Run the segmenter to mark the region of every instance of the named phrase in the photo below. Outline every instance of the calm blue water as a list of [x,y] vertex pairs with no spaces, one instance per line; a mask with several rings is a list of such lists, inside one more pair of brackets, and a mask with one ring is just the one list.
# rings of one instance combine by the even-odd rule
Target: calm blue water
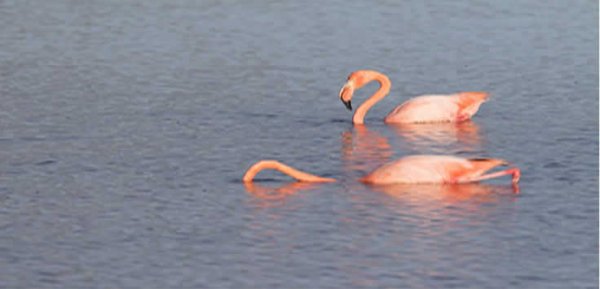
[[[0,288],[598,288],[598,3],[594,1],[321,1],[289,3],[278,1],[137,1],[32,1],[0,0]],[[511,161],[522,169],[521,194],[514,195],[508,179],[461,186],[417,186],[367,187],[354,180],[384,162],[415,153],[451,154],[467,157],[500,157]],[[483,89],[493,95],[470,124],[394,128],[381,123],[383,116],[406,98],[427,93],[446,93]],[[352,128],[350,114],[336,96],[350,71],[366,68],[384,71],[393,81],[392,93],[368,113],[365,128]],[[263,172],[255,186],[244,186],[239,180],[247,167],[261,158],[276,159],[313,173],[340,179],[336,184],[299,185],[278,173]],[[356,94],[356,106],[377,88],[373,83]]]

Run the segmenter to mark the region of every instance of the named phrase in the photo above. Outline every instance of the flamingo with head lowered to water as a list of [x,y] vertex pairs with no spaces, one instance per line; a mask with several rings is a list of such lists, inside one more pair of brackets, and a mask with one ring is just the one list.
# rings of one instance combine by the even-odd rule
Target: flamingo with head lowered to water
[[[501,159],[487,158],[473,158],[469,159],[451,156],[433,155],[416,155],[406,157],[384,164],[358,180],[364,183],[376,185],[397,184],[403,183],[408,184],[431,183],[456,184],[476,182],[508,175],[512,175],[512,183],[517,184],[520,178],[520,168],[514,167],[500,171],[488,173],[487,172],[496,167],[509,165],[509,163]],[[277,170],[302,182],[335,182],[336,179],[317,176],[296,169],[274,160],[263,160],[254,164],[247,170],[242,179],[245,182],[252,182],[257,174],[261,171],[267,169]]]

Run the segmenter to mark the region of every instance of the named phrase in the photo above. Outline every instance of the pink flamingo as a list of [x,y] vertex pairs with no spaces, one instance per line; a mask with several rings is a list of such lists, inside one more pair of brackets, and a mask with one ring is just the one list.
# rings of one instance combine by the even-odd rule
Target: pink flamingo
[[[384,123],[414,123],[437,122],[460,122],[468,120],[477,112],[481,104],[487,100],[489,94],[485,92],[461,92],[450,95],[429,95],[419,96],[411,99],[398,106],[387,115],[384,119]],[[369,109],[389,93],[391,86],[391,82],[387,76],[379,72],[371,70],[360,70],[351,73],[348,77],[348,80],[340,91],[339,96],[341,100],[349,110],[352,110],[351,101],[354,91],[361,88],[368,83],[374,80],[380,82],[380,87],[374,94],[358,107],[353,116],[353,124],[363,124],[365,115]]]
[[[485,173],[496,167],[510,165],[502,159],[482,158],[468,159],[450,156],[426,155],[416,155],[402,158],[388,163],[381,166],[358,180],[364,183],[378,185],[405,183],[406,184],[429,183],[443,183],[452,184],[476,182],[512,174],[512,183],[517,184],[520,178],[520,170],[516,167],[491,173]],[[259,172],[265,169],[272,169],[277,170],[294,178],[299,181],[306,182],[335,182],[337,179],[321,177],[300,171],[274,160],[264,160],[256,163],[247,170],[242,180],[247,183],[252,181]]]

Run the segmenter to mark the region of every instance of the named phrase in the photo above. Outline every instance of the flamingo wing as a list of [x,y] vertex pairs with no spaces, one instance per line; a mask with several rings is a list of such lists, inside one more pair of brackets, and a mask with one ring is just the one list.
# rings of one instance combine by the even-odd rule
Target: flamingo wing
[[436,122],[445,122],[454,119],[459,109],[458,103],[453,98],[442,95],[426,95],[410,99],[398,106],[387,115],[384,120],[387,123],[413,123]]
[[416,155],[402,158],[386,164],[373,171],[362,179],[363,182],[375,184],[412,183],[443,183],[450,182],[454,175],[464,167],[469,166],[468,160],[450,156],[424,155]]
[[384,120],[387,123],[414,123],[437,122],[458,122],[470,119],[478,110],[481,104],[488,99],[488,94],[483,92],[463,92],[451,95],[426,95],[413,98],[398,106],[387,115]]

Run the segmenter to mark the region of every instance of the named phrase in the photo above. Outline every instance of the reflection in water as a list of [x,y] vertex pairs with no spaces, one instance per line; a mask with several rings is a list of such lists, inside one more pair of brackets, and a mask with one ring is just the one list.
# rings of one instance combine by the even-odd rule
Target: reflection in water
[[247,192],[253,196],[260,199],[267,200],[281,200],[287,197],[295,194],[299,191],[312,189],[316,187],[319,183],[297,182],[287,183],[283,185],[275,187],[269,187],[260,185],[253,182],[245,182],[244,185]]
[[393,152],[387,138],[375,131],[369,130],[365,125],[355,125],[352,130],[342,133],[342,156],[344,164],[344,170],[349,174],[353,176],[358,172],[364,174],[387,162],[391,159]]
[[441,146],[458,144],[458,151],[471,151],[478,150],[482,140],[479,134],[479,127],[472,121],[457,123],[443,123],[421,124],[387,124],[399,135],[414,149],[418,151],[424,148],[438,148]]
[[[369,186],[371,190],[383,193],[393,199],[383,199],[382,205],[395,213],[402,222],[418,228],[412,236],[399,236],[399,244],[406,240],[421,240],[425,238],[429,240],[442,240],[454,232],[462,232],[466,240],[477,238],[478,230],[463,230],[468,227],[490,222],[490,219],[498,219],[498,211],[504,211],[503,220],[511,219],[504,205],[513,203],[517,199],[519,188],[511,185],[495,185],[476,183],[465,184],[445,185],[427,184],[413,185],[401,184],[382,186]],[[423,244],[423,250],[429,247]],[[371,224],[363,224],[367,227]]]
[[506,195],[515,195],[519,193],[519,189],[517,185],[495,185],[476,183],[471,183],[467,184],[399,184],[380,186],[370,186],[375,191],[382,192],[397,199],[405,201],[418,202],[424,201],[428,202],[432,201],[441,202],[442,205],[447,205],[459,203],[469,200],[476,200],[482,202],[492,201],[501,196]]
[[[485,253],[474,253],[471,247],[473,240],[481,240],[488,224],[492,223],[499,227],[510,227],[515,218],[510,208],[517,197],[518,188],[507,185],[494,185],[477,183],[454,185],[415,185],[401,184],[382,186],[370,186],[357,183],[350,190],[364,192],[354,199],[352,210],[359,212],[370,212],[351,218],[345,218],[343,224],[348,227],[348,231],[358,231],[362,233],[353,236],[351,244],[346,247],[347,255],[360,255],[374,244],[387,244],[387,253],[375,260],[367,258],[358,260],[335,259],[340,268],[350,276],[350,282],[356,287],[377,287],[380,281],[377,275],[369,274],[364,268],[375,267],[379,260],[383,259],[390,263],[411,264],[399,269],[393,275],[409,284],[421,284],[423,278],[431,278],[436,276],[452,278],[457,272],[447,272],[429,266],[445,262],[445,258],[461,258],[467,262],[483,257]],[[412,264],[411,254],[418,254],[417,262]],[[371,211],[367,205],[377,208],[377,212]],[[381,234],[386,236],[385,241],[380,238]],[[414,286],[418,288],[430,288],[427,286]],[[375,195],[366,198],[368,192]],[[461,261],[456,264],[465,264]]]

